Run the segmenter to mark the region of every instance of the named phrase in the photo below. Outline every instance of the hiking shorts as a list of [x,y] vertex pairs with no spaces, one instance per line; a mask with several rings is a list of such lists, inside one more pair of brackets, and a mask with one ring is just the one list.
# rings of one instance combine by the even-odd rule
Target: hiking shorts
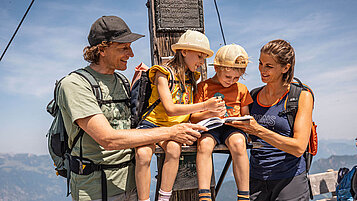
[[137,126],[137,129],[149,129],[151,128],[160,127],[148,121],[144,120],[143,120],[140,125]]
[[221,126],[203,133],[204,134],[209,134],[216,140],[217,144],[225,144],[226,139],[233,133],[240,134],[242,134],[245,138],[246,143],[247,147],[249,147],[247,134],[241,130],[237,128],[231,126],[225,125],[223,125]]
[[[138,200],[137,191],[135,187],[134,189],[125,192],[111,197],[108,197],[108,201],[136,201]],[[100,201],[103,199],[98,199],[96,200],[92,200],[95,201]]]
[[263,180],[257,179],[250,177],[250,200],[255,201],[276,201],[274,200],[281,201],[309,201],[310,191],[309,193],[308,178],[305,172],[297,176],[290,178],[275,180]]

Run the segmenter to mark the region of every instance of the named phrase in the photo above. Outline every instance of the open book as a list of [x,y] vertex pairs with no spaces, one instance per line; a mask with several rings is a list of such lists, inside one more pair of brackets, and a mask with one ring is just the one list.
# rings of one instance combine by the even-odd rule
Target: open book
[[221,126],[225,123],[229,123],[233,121],[240,121],[249,120],[253,118],[252,116],[246,115],[247,116],[237,117],[229,117],[222,119],[218,117],[214,117],[203,120],[197,123],[198,124],[207,127],[209,131],[210,130]]

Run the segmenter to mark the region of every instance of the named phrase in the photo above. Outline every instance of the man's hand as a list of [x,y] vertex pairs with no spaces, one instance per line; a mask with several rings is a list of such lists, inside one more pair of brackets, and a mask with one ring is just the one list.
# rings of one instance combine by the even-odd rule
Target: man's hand
[[185,123],[176,125],[170,127],[171,140],[173,140],[182,144],[192,145],[197,139],[201,137],[201,135],[198,131],[202,130],[203,131],[207,131],[207,128],[200,125],[194,124]]

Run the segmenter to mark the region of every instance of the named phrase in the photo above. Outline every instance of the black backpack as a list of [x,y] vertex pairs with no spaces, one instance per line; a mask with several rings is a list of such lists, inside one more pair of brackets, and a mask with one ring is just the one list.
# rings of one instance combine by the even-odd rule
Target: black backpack
[[[153,110],[161,101],[159,98],[153,104],[149,106],[149,99],[151,95],[152,91],[151,87],[151,83],[149,79],[149,70],[144,71],[140,71],[134,75],[131,91],[131,127],[136,128]],[[170,72],[169,83],[169,88],[171,92],[174,88],[175,81],[173,72],[169,67],[163,66],[163,67]]]
[[[312,91],[308,86],[303,84],[299,79],[294,77],[294,80],[297,82],[292,82],[290,86],[290,90],[287,98],[286,109],[285,111],[281,111],[278,115],[281,116],[285,115],[287,116],[290,127],[292,130],[294,127],[294,122],[298,108],[298,104],[300,95],[302,90],[309,91],[312,95],[314,100],[314,95]],[[306,173],[308,174],[310,168],[312,163],[313,156],[316,155],[317,151],[318,137],[317,139],[316,125],[313,121],[312,123],[312,127],[309,142],[306,150],[304,153],[304,155],[306,163]],[[254,101],[256,99],[258,94],[264,86],[256,88],[250,91],[250,93]],[[308,180],[310,189],[310,198],[313,199],[310,182],[310,180]],[[250,112],[251,110],[252,104],[250,104],[249,106]]]
[[[67,178],[67,197],[69,194],[69,183],[71,169],[70,167],[74,164],[70,164],[72,160],[71,152],[76,143],[82,138],[84,132],[81,128],[77,135],[74,139],[72,147],[68,147],[68,136],[64,124],[61,112],[57,103],[57,95],[61,82],[63,78],[55,82],[54,97],[47,106],[47,112],[51,114],[54,118],[46,136],[48,137],[48,149],[55,166],[56,174],[61,176]],[[91,73],[84,69],[79,69],[70,73],[75,73],[85,78],[91,86],[94,94],[97,100],[99,105],[104,104],[108,102],[125,102],[130,105],[130,98],[120,100],[108,101],[104,101],[103,98],[102,92],[98,83]],[[122,80],[126,92],[130,97],[130,84],[126,77],[120,73],[115,72],[116,77]],[[80,151],[82,155],[82,144],[80,144]],[[82,156],[81,156],[79,161],[82,163]]]

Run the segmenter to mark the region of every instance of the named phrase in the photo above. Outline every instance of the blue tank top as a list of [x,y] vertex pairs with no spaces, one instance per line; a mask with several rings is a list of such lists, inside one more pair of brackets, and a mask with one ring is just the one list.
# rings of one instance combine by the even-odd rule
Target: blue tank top
[[[251,149],[250,162],[250,176],[257,179],[266,180],[273,180],[293,177],[302,174],[306,169],[306,163],[303,156],[298,158],[281,150],[274,147],[263,140],[251,134],[252,141],[263,143],[264,147],[255,149]],[[286,115],[279,115],[280,112],[284,110],[288,93],[286,93],[277,104],[269,106],[264,106],[258,103],[257,101],[259,94],[253,103],[250,113],[260,125],[281,135],[289,137],[293,137],[293,132],[290,128],[287,117]]]

